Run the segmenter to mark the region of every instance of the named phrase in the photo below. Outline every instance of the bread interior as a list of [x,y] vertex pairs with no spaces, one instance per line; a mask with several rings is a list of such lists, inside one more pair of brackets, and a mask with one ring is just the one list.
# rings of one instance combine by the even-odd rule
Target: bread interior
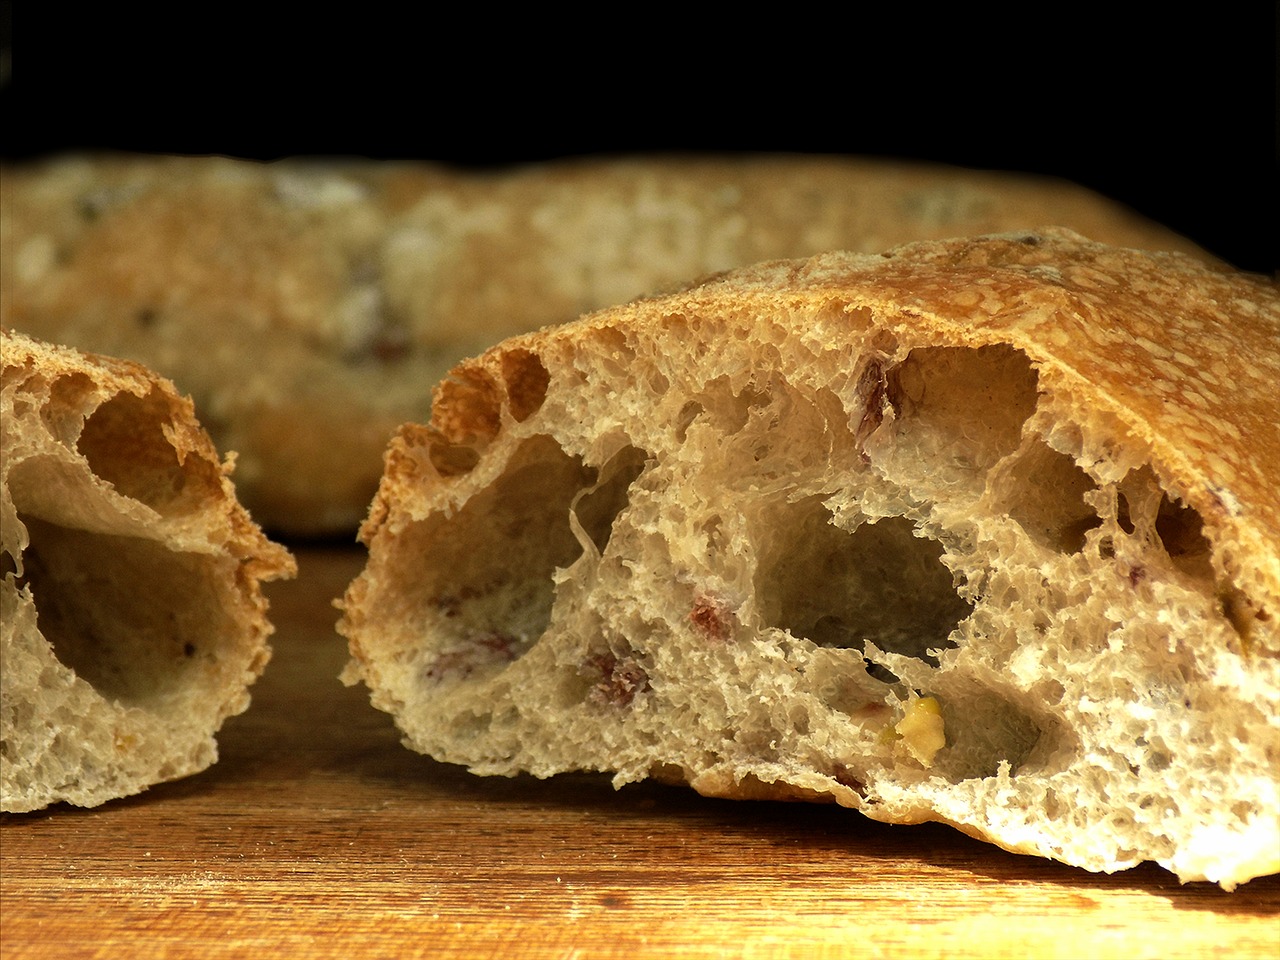
[[58,661],[107,700],[184,720],[185,692],[199,691],[207,674],[222,658],[234,621],[221,602],[215,585],[225,576],[215,559],[174,551],[149,539],[88,532],[19,514],[31,540],[22,557],[23,573],[15,585],[30,590],[36,610],[37,626]]
[[[451,478],[395,517],[396,536],[379,538],[364,582],[348,597],[347,631],[358,657],[367,610],[381,653],[365,666],[376,704],[394,712],[413,747],[484,773],[610,770],[617,785],[649,776],[687,782],[706,795],[827,798],[891,820],[940,819],[976,828],[1009,846],[1096,865],[1172,856],[1178,832],[1225,815],[1212,796],[1230,795],[1231,737],[1265,721],[1254,707],[1215,693],[1215,678],[1239,673],[1256,612],[1239,615],[1200,518],[1144,461],[1141,441],[1109,447],[1043,389],[1036,366],[1014,346],[901,345],[886,335],[866,342],[855,360],[784,363],[757,341],[747,364],[723,340],[687,335],[699,364],[664,363],[674,337],[655,346],[608,328],[577,344],[569,360],[526,354],[503,373],[508,384],[454,383],[453,410],[468,410],[473,430],[432,436],[423,455]],[[1237,798],[1225,816],[1254,824],[1267,799]],[[1098,858],[1080,852],[1080,832],[1098,831]],[[1207,788],[1199,798],[1181,788],[1190,775]]]
[[243,624],[253,602],[244,589],[239,561],[224,549],[222,517],[209,518],[209,505],[223,502],[222,471],[211,450],[192,449],[188,426],[176,416],[177,398],[156,386],[110,391],[84,373],[63,370],[51,376],[16,365],[6,369],[4,576],[5,661],[3,714],[6,810],[34,809],[60,798],[88,806],[206,766],[216,757],[211,733],[223,717],[248,703],[244,688],[266,663],[266,650],[246,645]]

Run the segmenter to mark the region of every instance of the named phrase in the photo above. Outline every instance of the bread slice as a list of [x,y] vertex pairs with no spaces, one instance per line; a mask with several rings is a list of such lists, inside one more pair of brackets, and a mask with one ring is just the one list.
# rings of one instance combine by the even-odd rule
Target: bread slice
[[31,811],[59,801],[90,807],[204,769],[216,759],[214,735],[224,719],[248,706],[247,688],[268,661],[266,605],[259,582],[293,574],[293,560],[284,549],[267,541],[236,500],[226,465],[171,384],[133,363],[83,355],[17,334],[2,333],[0,520],[3,573],[0,596],[0,810]]
[[1176,256],[1113,248],[1056,228],[1043,231],[906,245],[879,256],[836,253],[742,269],[666,297],[642,300],[502,344],[457,368],[439,388],[430,424],[404,426],[390,447],[380,488],[362,532],[371,556],[342,603],[352,659],[344,680],[368,684],[374,705],[394,715],[409,747],[485,774],[610,771],[617,786],[648,777],[687,783],[706,796],[834,801],[886,822],[942,821],[1008,849],[1107,872],[1154,860],[1186,880],[1208,879],[1228,888],[1280,868],[1280,404],[1280,297],[1274,283]]
[[714,272],[763,260],[844,248],[874,252],[904,241],[1060,223],[1100,240],[1156,249],[1195,250],[1190,242],[1085,189],[1059,181],[854,158],[776,157],[588,160],[471,175],[423,164],[303,159],[267,164],[212,158],[81,156],[11,167],[0,182],[0,324],[49,340],[145,363],[188,391],[219,449],[238,451],[237,485],[245,506],[269,530],[292,536],[354,534],[377,487],[383,448],[399,423],[429,417],[429,391],[456,362],[505,338]]

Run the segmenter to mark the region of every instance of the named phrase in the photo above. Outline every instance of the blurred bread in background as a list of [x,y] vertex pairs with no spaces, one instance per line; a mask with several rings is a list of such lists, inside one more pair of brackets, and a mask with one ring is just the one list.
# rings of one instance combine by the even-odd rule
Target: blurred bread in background
[[298,158],[268,164],[220,158],[80,155],[10,164],[0,183],[0,325],[54,342],[143,362],[188,392],[219,449],[237,454],[237,487],[252,515],[273,533],[293,537],[353,536],[375,490],[387,441],[399,423],[429,418],[432,388],[456,362],[510,336],[752,262],[837,250],[877,253],[901,242],[1058,225],[1118,246],[1200,253],[1188,240],[1086,189],[1058,180],[873,159],[790,156],[588,159],[491,172],[464,172],[418,163]]

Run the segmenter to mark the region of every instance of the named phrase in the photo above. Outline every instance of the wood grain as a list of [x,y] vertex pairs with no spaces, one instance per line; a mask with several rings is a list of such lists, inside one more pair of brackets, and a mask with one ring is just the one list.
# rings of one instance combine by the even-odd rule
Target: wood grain
[[426,760],[401,747],[390,720],[368,706],[363,690],[343,688],[335,679],[346,659],[331,603],[363,562],[355,549],[301,550],[299,580],[272,587],[276,653],[247,713],[228,722],[220,737],[222,761],[202,775],[92,810],[67,808],[4,817],[0,826],[0,954],[8,958],[326,956],[469,958],[826,957],[1280,957],[1280,876],[1256,880],[1230,895],[1208,884],[1184,885],[1154,865],[1106,877],[1000,851],[937,825],[889,827],[834,807],[706,800],[679,789],[643,783],[615,792],[603,778],[484,779]]

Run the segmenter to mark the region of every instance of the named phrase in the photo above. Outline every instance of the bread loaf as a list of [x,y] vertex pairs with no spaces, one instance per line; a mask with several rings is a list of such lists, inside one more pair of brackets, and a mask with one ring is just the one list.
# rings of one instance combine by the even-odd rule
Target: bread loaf
[[598,160],[469,175],[422,164],[305,160],[261,164],[218,158],[124,157],[69,157],[7,169],[0,185],[0,324],[56,342],[144,362],[189,393],[220,450],[237,450],[239,495],[260,524],[293,536],[354,533],[376,488],[385,442],[400,423],[429,416],[429,388],[456,362],[510,336],[714,272],[766,259],[805,256],[829,249],[881,250],[897,242],[1060,223],[1100,240],[1156,249],[1194,249],[1189,242],[1082,188],[1055,181],[872,160],[786,157]]
[[438,388],[432,421],[399,430],[362,536],[370,551],[366,569],[347,591],[340,629],[351,645],[347,682],[363,681],[414,749],[484,774],[610,771],[617,786],[648,777],[686,783],[707,796],[832,801],[895,824],[938,820],[1008,849],[1107,872],[1154,860],[1186,880],[1210,879],[1226,888],[1280,869],[1280,403],[1280,297],[1272,282],[1177,256],[1116,249],[1055,228],[1040,232],[918,243],[873,256],[837,253],[740,269],[678,293],[605,310],[561,327],[509,340],[457,368]]
[[284,549],[267,541],[236,500],[226,466],[172,385],[136,364],[80,354],[16,334],[2,333],[0,520],[3,573],[0,595],[0,810],[15,812],[35,810],[59,801],[90,807],[204,769],[216,759],[215,733],[225,718],[247,707],[247,689],[268,661],[266,606],[259,582],[292,574],[293,560]]

